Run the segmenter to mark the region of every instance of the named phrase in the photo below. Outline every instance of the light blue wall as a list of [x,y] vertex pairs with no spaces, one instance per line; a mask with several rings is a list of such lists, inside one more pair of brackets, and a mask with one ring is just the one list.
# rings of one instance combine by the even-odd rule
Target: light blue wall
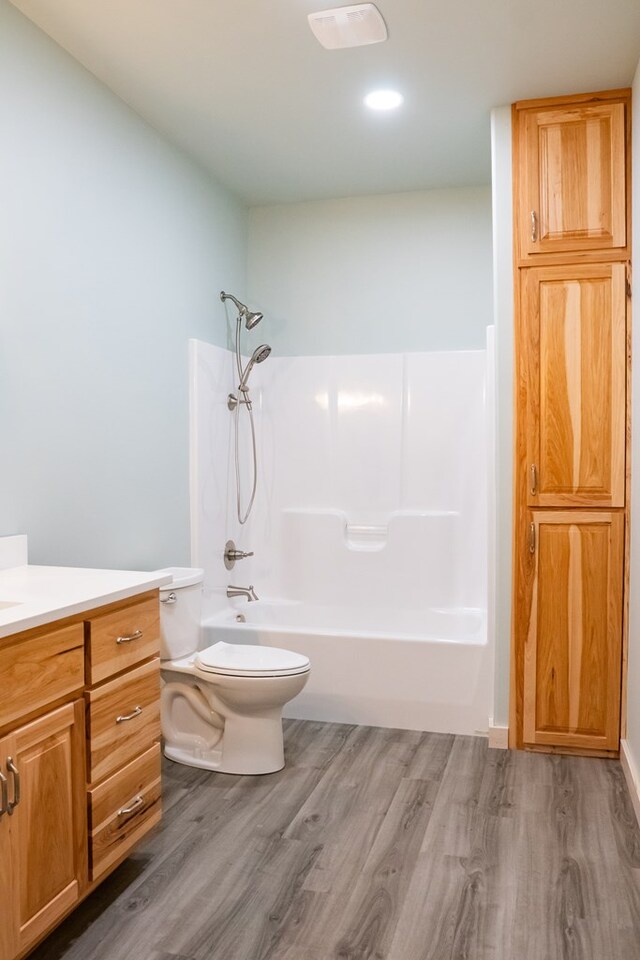
[[492,254],[491,187],[438,190],[261,207],[250,210],[248,280],[251,302],[266,313],[265,336],[279,355],[393,352],[485,348],[485,327],[492,322]]
[[31,562],[143,568],[189,562],[187,338],[191,337],[226,344],[225,312],[217,296],[222,286],[241,293],[245,287],[246,215],[242,206],[173,148],[5,0],[0,4],[0,535],[28,533]]

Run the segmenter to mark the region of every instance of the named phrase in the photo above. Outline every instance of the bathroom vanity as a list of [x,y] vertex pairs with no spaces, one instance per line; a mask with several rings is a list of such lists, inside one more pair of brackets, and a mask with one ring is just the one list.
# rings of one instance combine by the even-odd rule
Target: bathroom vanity
[[158,587],[167,580],[162,575],[117,571],[93,571],[20,565],[0,572],[0,960],[22,958],[107,876],[161,818],[159,674],[159,618]]

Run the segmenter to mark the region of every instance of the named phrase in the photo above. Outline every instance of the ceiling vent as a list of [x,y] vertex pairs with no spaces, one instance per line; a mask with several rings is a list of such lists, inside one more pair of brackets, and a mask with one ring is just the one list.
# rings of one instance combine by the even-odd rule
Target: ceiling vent
[[371,44],[385,41],[388,36],[386,24],[377,7],[372,3],[364,3],[326,10],[308,15],[310,28],[321,45],[327,49],[339,49]]

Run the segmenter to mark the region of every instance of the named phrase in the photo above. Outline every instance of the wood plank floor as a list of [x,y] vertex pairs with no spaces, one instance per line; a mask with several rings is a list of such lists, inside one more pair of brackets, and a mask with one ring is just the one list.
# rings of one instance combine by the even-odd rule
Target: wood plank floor
[[161,828],[32,955],[36,960],[640,960],[640,836],[619,764],[614,761],[488,750],[484,739],[292,720],[286,724],[287,768],[274,776],[241,778],[209,773],[169,763],[165,767],[165,817]]

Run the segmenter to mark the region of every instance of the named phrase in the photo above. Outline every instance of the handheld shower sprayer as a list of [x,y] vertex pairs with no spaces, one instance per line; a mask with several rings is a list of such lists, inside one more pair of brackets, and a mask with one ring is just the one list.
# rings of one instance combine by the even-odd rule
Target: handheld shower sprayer
[[261,363],[268,357],[271,352],[271,346],[264,344],[255,349],[243,373],[238,389],[244,393],[248,391],[247,381],[255,363]]
[[[243,368],[240,344],[242,320],[247,330],[253,329],[263,318],[263,313],[250,311],[248,307],[231,294],[221,291],[220,296],[221,301],[231,300],[239,311],[236,319],[235,354],[239,382],[237,394],[228,394],[227,408],[235,414],[235,462],[237,505],[237,515],[240,523],[244,524],[250,515],[256,494],[257,482],[257,459],[255,430],[251,400],[249,394],[248,379],[255,364],[263,362],[271,352],[271,347],[266,344],[259,345],[253,352],[247,364]],[[241,504],[241,486],[239,444],[239,418],[242,405],[248,412],[251,434],[251,443],[253,455],[253,478],[252,491],[248,505],[243,512]]]

